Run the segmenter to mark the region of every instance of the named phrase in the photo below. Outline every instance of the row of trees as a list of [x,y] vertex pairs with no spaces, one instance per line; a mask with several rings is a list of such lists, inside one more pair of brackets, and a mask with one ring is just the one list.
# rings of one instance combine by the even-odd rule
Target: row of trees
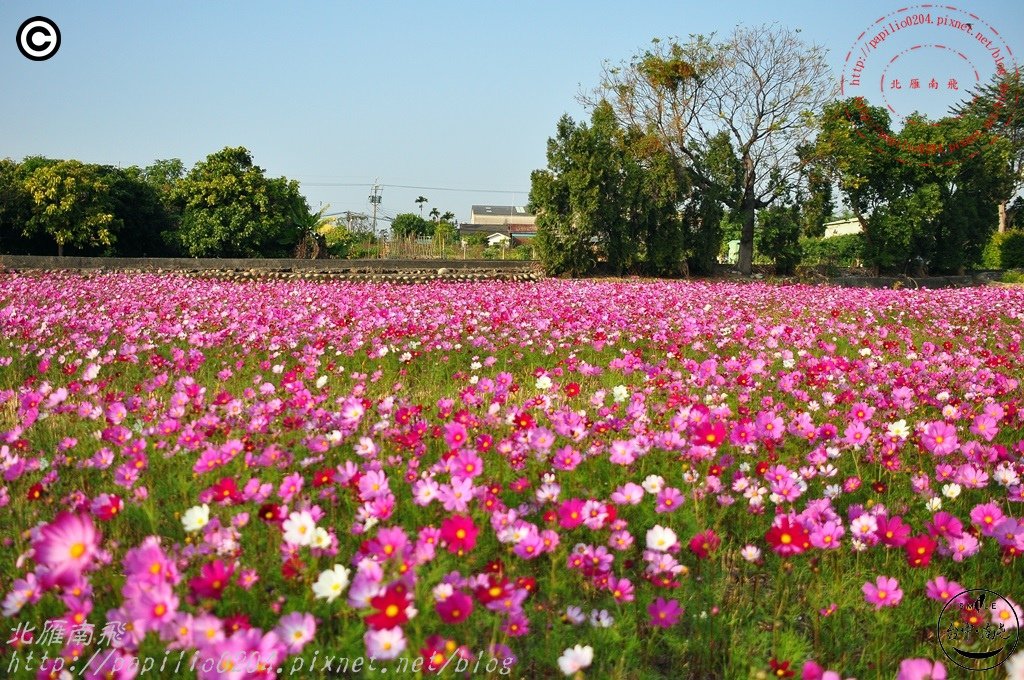
[[254,163],[248,149],[229,147],[208,156],[186,172],[181,160],[159,160],[146,168],[123,168],[30,156],[20,162],[0,159],[0,252],[31,254],[45,253],[120,256],[289,257],[304,239],[313,239],[324,215],[311,212],[297,182],[283,178],[271,178]]
[[603,265],[613,272],[675,273],[684,261],[691,273],[706,273],[712,267],[726,232],[735,229],[740,241],[739,271],[750,274],[755,250],[772,258],[780,272],[790,272],[801,256],[800,239],[820,236],[840,198],[863,226],[863,260],[877,270],[899,270],[920,261],[936,272],[955,272],[978,265],[993,231],[1012,226],[1016,204],[1011,200],[1024,186],[1024,122],[1019,74],[1004,72],[937,123],[915,115],[896,133],[886,110],[859,99],[838,100],[822,48],[802,42],[797,32],[773,25],[739,27],[724,41],[697,35],[684,43],[658,40],[627,62],[606,65],[599,85],[579,98],[590,110],[589,125],[563,116],[547,146],[548,168],[532,173],[530,202],[538,217],[538,246],[549,273],[581,275]]

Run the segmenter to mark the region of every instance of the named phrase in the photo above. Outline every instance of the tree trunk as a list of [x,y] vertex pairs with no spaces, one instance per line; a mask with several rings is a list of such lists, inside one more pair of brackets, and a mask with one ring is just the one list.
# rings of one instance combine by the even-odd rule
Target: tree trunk
[[998,230],[999,233],[1004,233],[1007,228],[1007,201],[999,201],[998,208],[998,217],[999,215]]
[[740,273],[746,276],[750,276],[752,272],[752,264],[754,245],[754,237],[756,210],[756,200],[754,188],[755,178],[753,159],[747,153],[743,159],[744,172],[742,200],[741,204],[742,224],[738,265]]
[[63,244],[62,242],[58,242],[58,257],[63,257]]
[[755,211],[753,200],[748,202],[745,198],[742,207],[742,214],[743,220],[742,224],[740,245],[738,263],[740,273],[746,276],[751,275],[754,243]]

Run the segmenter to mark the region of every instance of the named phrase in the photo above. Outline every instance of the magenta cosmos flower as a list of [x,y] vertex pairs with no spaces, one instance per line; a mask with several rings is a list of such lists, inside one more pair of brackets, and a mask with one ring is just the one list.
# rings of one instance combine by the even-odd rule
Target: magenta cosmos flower
[[648,612],[650,616],[650,624],[653,626],[668,628],[674,626],[678,621],[684,611],[676,600],[668,600],[668,602],[659,596],[655,601],[650,604],[648,608]]
[[60,512],[52,522],[40,528],[33,542],[34,556],[37,563],[45,567],[54,580],[74,579],[90,566],[98,550],[100,537],[89,515]]
[[874,604],[878,611],[883,607],[889,607],[896,606],[901,600],[903,596],[903,591],[899,589],[898,581],[894,578],[885,576],[878,576],[875,583],[867,582],[862,587],[862,591],[865,596],[865,600],[870,604]]

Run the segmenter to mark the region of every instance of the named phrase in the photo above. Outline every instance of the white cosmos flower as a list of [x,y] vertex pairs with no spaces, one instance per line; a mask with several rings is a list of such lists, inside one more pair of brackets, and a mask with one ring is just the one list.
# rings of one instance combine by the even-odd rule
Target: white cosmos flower
[[943,485],[942,492],[944,496],[951,500],[955,500],[960,494],[963,488],[959,484],[953,483]]
[[657,525],[646,532],[646,540],[647,548],[651,550],[662,551],[668,551],[677,541],[677,537],[675,533],[672,529]]
[[284,531],[284,540],[292,545],[305,546],[311,545],[313,541],[316,528],[315,523],[311,515],[308,511],[297,511],[290,513],[289,517],[285,520],[282,527]]
[[317,380],[315,384],[317,389],[321,389],[326,385],[328,381],[328,377],[325,375],[321,375]]
[[550,376],[546,375],[542,375],[537,379],[535,384],[537,389],[544,390],[548,390],[552,386],[552,382]]
[[590,666],[593,660],[593,648],[587,644],[587,646],[575,645],[574,647],[565,650],[558,660],[558,665],[561,671],[567,676],[573,675],[579,671]]
[[901,419],[888,425],[887,430],[887,434],[891,437],[895,437],[900,439],[904,439],[908,438],[911,432],[911,431],[905,419]]
[[929,499],[925,504],[926,509],[932,512],[936,512],[942,508],[942,500],[936,496]]
[[664,488],[665,482],[663,477],[656,475],[649,475],[644,480],[641,485],[647,493],[657,495]]
[[182,517],[182,522],[184,527],[187,532],[194,532],[199,531],[207,525],[209,521],[209,515],[210,511],[207,503],[200,506],[195,506],[187,510]]
[[319,576],[317,581],[313,585],[313,590],[314,594],[317,599],[326,599],[329,603],[342,594],[349,583],[350,570],[343,566],[336,564],[333,568],[323,571]]
[[321,549],[327,548],[331,545],[331,541],[329,533],[324,528],[316,527],[313,534],[313,537],[310,543],[311,547]]
[[744,560],[751,563],[755,562],[760,559],[762,553],[758,547],[751,545],[746,545],[741,551],[740,553]]
[[629,396],[629,391],[627,387],[623,385],[618,385],[613,388],[613,398],[615,402],[622,402],[626,400]]

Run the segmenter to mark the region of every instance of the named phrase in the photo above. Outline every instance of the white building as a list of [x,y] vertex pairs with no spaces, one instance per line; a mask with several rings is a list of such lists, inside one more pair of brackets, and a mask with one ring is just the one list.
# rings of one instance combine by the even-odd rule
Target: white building
[[825,231],[823,237],[826,238],[837,236],[861,233],[862,227],[858,219],[854,217],[850,219],[833,221],[825,224]]

